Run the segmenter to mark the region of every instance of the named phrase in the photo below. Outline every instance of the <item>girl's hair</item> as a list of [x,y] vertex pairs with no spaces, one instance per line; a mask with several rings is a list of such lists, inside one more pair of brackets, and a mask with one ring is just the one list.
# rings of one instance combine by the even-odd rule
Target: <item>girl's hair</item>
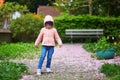
[[48,25],[53,26],[53,22],[51,21],[47,21],[46,23],[45,21],[45,26]]

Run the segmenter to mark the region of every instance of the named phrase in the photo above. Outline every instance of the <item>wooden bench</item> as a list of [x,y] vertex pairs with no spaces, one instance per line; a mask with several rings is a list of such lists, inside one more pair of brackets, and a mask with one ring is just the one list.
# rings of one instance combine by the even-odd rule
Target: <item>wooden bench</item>
[[68,37],[72,39],[75,38],[100,38],[103,34],[103,29],[67,29],[65,30],[66,36],[67,37]]

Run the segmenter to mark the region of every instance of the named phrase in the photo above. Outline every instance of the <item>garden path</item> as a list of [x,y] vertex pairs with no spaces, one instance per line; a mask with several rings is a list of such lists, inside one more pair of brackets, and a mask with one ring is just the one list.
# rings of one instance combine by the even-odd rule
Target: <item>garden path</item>
[[[118,64],[119,63],[120,65],[120,57],[115,57],[114,59],[106,60],[96,60],[95,58],[91,58],[89,53],[82,48],[82,44],[64,44],[62,48],[55,48],[55,50],[52,62],[52,67],[53,73],[49,74],[45,73],[45,66],[46,60],[43,66],[43,70],[44,74],[40,76],[36,76],[35,73],[37,67],[37,63],[39,58],[28,60],[30,59],[23,59],[19,60],[20,63],[21,62],[25,63],[28,67],[29,66],[31,75],[26,75],[21,79],[19,80],[104,80],[105,76],[101,73],[99,73],[99,70],[98,70],[101,65],[107,62],[110,63],[114,63]],[[17,61],[18,61],[18,60],[14,60]]]

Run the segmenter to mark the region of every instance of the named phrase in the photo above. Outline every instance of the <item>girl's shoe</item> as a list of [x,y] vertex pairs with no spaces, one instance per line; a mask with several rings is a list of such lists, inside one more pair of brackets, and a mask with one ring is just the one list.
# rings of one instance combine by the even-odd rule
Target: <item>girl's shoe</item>
[[41,75],[41,69],[37,69],[37,75]]
[[46,68],[46,71],[49,72],[47,73],[52,72],[50,68]]

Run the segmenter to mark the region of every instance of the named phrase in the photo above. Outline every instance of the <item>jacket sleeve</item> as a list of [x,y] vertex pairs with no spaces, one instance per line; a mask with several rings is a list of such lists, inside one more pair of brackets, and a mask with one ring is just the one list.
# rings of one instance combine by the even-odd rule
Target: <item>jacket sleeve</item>
[[57,30],[55,28],[55,39],[59,45],[62,45],[62,41],[58,34]]
[[43,30],[42,28],[35,42],[35,46],[36,44],[38,46],[42,40],[43,38]]

